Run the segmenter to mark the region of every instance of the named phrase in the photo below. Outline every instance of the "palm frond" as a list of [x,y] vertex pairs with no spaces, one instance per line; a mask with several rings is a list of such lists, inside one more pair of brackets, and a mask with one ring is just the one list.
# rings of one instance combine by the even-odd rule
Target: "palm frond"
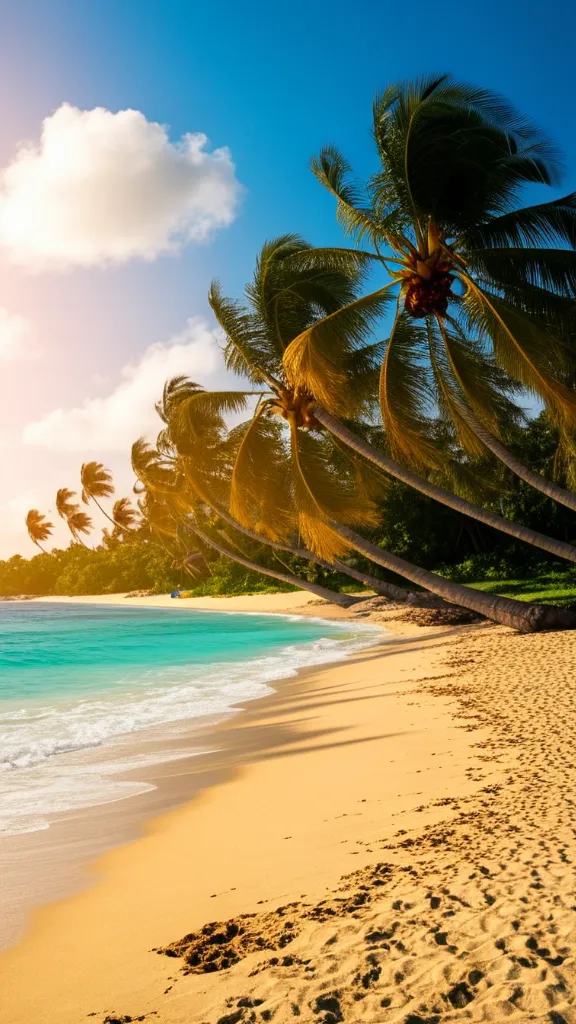
[[88,514],[82,511],[77,511],[69,515],[67,521],[71,531],[76,536],[79,534],[89,534],[93,527],[93,520]]
[[228,500],[233,454],[223,414],[237,413],[245,409],[252,392],[209,392],[199,387],[196,392],[172,408],[168,422],[166,436],[158,439],[157,446],[162,451],[171,451],[177,453],[184,474],[191,488],[203,500],[226,504]]
[[31,539],[36,543],[47,540],[52,534],[54,527],[52,523],[46,519],[45,515],[36,509],[30,509],[25,518],[26,528]]
[[172,492],[178,487],[178,474],[173,461],[163,457],[160,452],[152,447],[144,438],[140,438],[133,444],[131,452],[131,461],[133,470],[142,488],[168,493]]
[[287,539],[296,527],[296,514],[292,502],[286,446],[280,425],[264,418],[265,409],[261,407],[249,423],[242,425],[242,435],[237,431],[239,442],[231,480],[230,497],[230,513],[239,523],[275,541]]
[[381,236],[381,228],[371,208],[369,198],[361,185],[352,179],[350,166],[335,146],[326,146],[320,152],[318,156],[313,158],[310,165],[312,172],[318,180],[337,200],[337,219],[346,233],[354,237],[358,245],[366,238],[373,241]]
[[79,510],[79,505],[71,499],[76,497],[76,493],[67,488],[61,488],[57,490],[56,499],[56,508],[58,515],[65,519]]
[[138,522],[138,513],[128,498],[124,497],[117,500],[113,506],[112,517],[117,527],[122,531],[129,531],[135,528]]
[[[389,479],[371,462],[362,457],[350,448],[346,446],[333,435],[322,435],[321,441],[326,452],[325,459],[341,482],[345,481],[350,490],[362,500],[368,503],[381,503],[389,492]],[[366,425],[358,422],[351,422],[347,424],[358,436],[364,436],[371,431],[366,431]]]
[[495,357],[508,373],[532,392],[541,396],[558,423],[576,423],[576,396],[555,376],[563,360],[561,343],[539,324],[500,298],[482,289],[467,275],[462,275],[469,286],[462,304],[470,326],[492,341]]
[[270,356],[277,369],[281,363],[283,353],[290,341],[320,317],[331,314],[355,299],[367,269],[362,257],[340,251],[335,255],[331,250],[317,250],[298,236],[288,235],[268,241],[263,245],[257,260],[252,282],[245,289],[252,310],[266,337]]
[[284,353],[283,366],[289,383],[298,390],[310,394],[333,412],[346,411],[347,406],[345,389],[346,377],[344,362],[354,350],[367,341],[374,327],[381,318],[387,305],[391,300],[390,290],[392,283],[353,302],[313,324],[293,340]]
[[420,326],[409,315],[398,313],[388,340],[380,374],[379,395],[382,419],[390,449],[393,455],[414,465],[427,466],[438,465],[442,457],[430,436],[429,423],[433,410],[431,406],[431,393],[432,389],[427,358],[427,340],[425,328]]
[[458,323],[454,323],[457,333],[449,329],[442,318],[438,318],[439,331],[447,362],[446,375],[455,386],[457,391],[478,417],[493,433],[499,434],[501,424],[509,425],[520,420],[523,415],[522,411],[512,399],[512,395],[519,392],[521,388],[483,349],[482,345],[476,339],[470,338],[460,331]]
[[163,422],[167,425],[171,415],[176,407],[177,407],[186,399],[203,390],[202,386],[191,380],[187,375],[181,374],[168,379],[164,384],[162,400],[155,404],[155,409]]
[[152,533],[163,538],[167,538],[173,540],[178,539],[178,526],[172,510],[169,505],[156,494],[148,490],[145,495],[145,499],[141,502],[140,506],[143,517]]
[[366,277],[373,271],[376,265],[381,264],[381,257],[375,253],[356,248],[350,249],[339,247],[316,247],[308,245],[286,259],[286,269],[293,270],[305,271],[316,275],[315,281],[318,274],[334,273],[343,274],[356,286],[363,282]]
[[[441,424],[449,433],[453,432],[457,442],[467,454],[480,458],[485,453],[485,449],[460,412],[462,396],[451,370],[450,362],[439,331],[435,329],[435,324],[430,320],[427,324],[427,333],[430,363],[433,375],[437,403],[440,413],[440,419],[437,427]],[[449,463],[454,460],[450,456],[445,458],[441,466],[435,467],[435,474],[441,478],[448,472]],[[444,434],[440,448],[446,455],[453,448]]]
[[263,391],[208,391],[202,388],[182,402],[180,407],[188,419],[191,429],[195,430],[195,424],[201,417],[214,420],[222,417],[226,414],[236,414],[245,411],[249,397],[263,395]]
[[352,352],[342,360],[342,369],[346,376],[346,419],[372,419],[378,404],[378,389],[381,363],[386,349],[385,340],[363,346]]
[[486,459],[486,449],[478,452],[478,457],[472,461],[463,461],[456,458],[447,459],[442,467],[431,474],[431,479],[433,483],[448,490],[452,491],[467,500],[480,505],[485,505],[491,502],[501,494],[502,486],[498,483],[493,466]]
[[567,245],[576,249],[576,191],[553,201],[507,211],[500,216],[491,218],[484,223],[471,224],[466,227],[462,237],[469,249],[515,246]]
[[366,497],[356,493],[332,472],[326,461],[322,443],[310,434],[299,430],[292,419],[290,424],[291,444],[292,484],[300,532],[307,546],[321,557],[331,561],[348,551],[346,543],[332,528],[331,523],[372,527],[378,524],[379,516],[376,504]]
[[468,263],[486,279],[495,284],[497,288],[511,289],[521,297],[523,283],[572,300],[576,297],[576,252],[563,249],[501,247],[474,250],[467,254]]
[[269,348],[265,334],[255,316],[251,314],[239,303],[223,296],[219,282],[213,280],[208,296],[209,302],[216,318],[225,335],[224,355],[226,367],[238,375],[247,377],[252,383],[261,383],[268,370],[273,371],[274,365],[270,358]]
[[81,482],[82,488],[81,497],[83,502],[87,504],[91,498],[109,498],[114,492],[114,487],[112,483],[112,473],[102,465],[104,464],[94,461],[82,464],[81,471]]
[[457,234],[490,216],[504,213],[526,183],[535,181],[551,185],[559,180],[560,160],[557,151],[544,134],[502,98],[488,91],[456,81],[448,75],[437,75],[390,87],[374,106],[374,135],[384,172],[372,181],[372,207],[394,209],[411,217],[416,233],[421,235],[428,215]]

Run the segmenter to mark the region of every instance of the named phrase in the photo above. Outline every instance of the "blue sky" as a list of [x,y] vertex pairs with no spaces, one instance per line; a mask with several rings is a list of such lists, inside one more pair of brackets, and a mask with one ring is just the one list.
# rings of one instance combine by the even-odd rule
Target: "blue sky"
[[[182,0],[0,0],[0,169],[10,163],[21,140],[39,140],[42,122],[66,102],[85,112],[99,106],[113,112],[133,107],[149,121],[167,125],[173,142],[188,132],[205,132],[212,148],[228,146],[244,193],[233,222],[203,241],[146,262],[134,258],[114,267],[20,270],[0,258],[0,303],[31,322],[37,358],[2,365],[0,392],[5,422],[0,422],[0,551],[29,550],[18,519],[26,501],[42,503],[57,485],[73,486],[83,453],[22,444],[26,423],[107,395],[118,384],[123,366],[136,363],[150,344],[164,343],[183,330],[188,317],[208,316],[206,294],[210,278],[219,275],[228,293],[238,293],[250,275],[255,255],[264,238],[296,230],[317,244],[339,240],[331,202],[307,169],[309,158],[323,143],[336,142],[362,175],[374,168],[369,132],[372,95],[390,81],[439,70],[499,90],[550,132],[566,153],[566,191],[576,186],[576,143],[572,76],[576,7],[562,0],[547,3],[413,3],[261,2],[199,4]],[[110,463],[127,486],[126,456],[103,448],[101,458]]]

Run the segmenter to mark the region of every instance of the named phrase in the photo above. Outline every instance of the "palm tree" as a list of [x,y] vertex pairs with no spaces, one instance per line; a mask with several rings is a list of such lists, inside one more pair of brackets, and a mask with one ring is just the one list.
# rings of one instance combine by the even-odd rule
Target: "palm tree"
[[246,443],[238,454],[232,484],[232,509],[239,522],[251,522],[256,513],[263,529],[275,533],[289,502],[298,512],[300,524],[306,530],[311,548],[340,553],[354,549],[382,567],[431,592],[443,600],[467,608],[495,621],[527,632],[553,628],[576,628],[576,614],[564,610],[488,595],[472,588],[460,585],[414,565],[368,541],[340,520],[341,508],[345,510],[352,491],[351,484],[357,478],[353,461],[348,460],[348,473],[343,472],[346,456],[342,451],[337,476],[333,471],[333,462],[324,455],[326,441],[291,425],[289,461],[285,463],[282,492],[260,485],[256,495],[248,463],[254,460],[265,467],[280,459],[273,450],[269,432],[262,433],[262,421],[270,410],[265,407],[261,418],[254,418],[246,435]]
[[[331,316],[340,309],[343,296],[356,285],[345,253],[337,271],[330,259],[322,271],[322,261],[309,249],[315,265],[293,258],[306,244],[292,235],[264,245],[252,283],[247,290],[248,308],[224,298],[216,284],[212,288],[209,301],[228,338],[225,353],[228,366],[254,383],[264,383],[270,391],[261,397],[254,417],[238,453],[232,491],[231,512],[237,521],[251,526],[256,511],[262,530],[270,535],[280,529],[288,507],[295,508],[299,530],[311,549],[330,559],[353,547],[366,554],[365,540],[349,529],[354,522],[369,525],[373,511],[365,459],[371,459],[371,445],[362,450],[363,439],[358,437],[360,458],[348,462],[346,486],[331,470],[332,460],[325,460],[325,441],[317,436],[324,411],[307,391],[295,388],[283,372],[285,351],[304,326],[316,323],[320,310]],[[551,622],[576,624],[576,618],[558,609],[547,609],[501,598],[486,601],[486,595],[423,571],[375,547],[369,558],[444,598],[499,621],[526,630],[549,628]],[[438,488],[388,459],[387,472],[456,509],[543,547],[549,539],[494,515]],[[369,404],[377,345],[368,350],[339,352],[341,368],[350,373],[351,385],[346,391],[349,410],[355,415]],[[290,468],[284,475],[277,473],[270,487],[254,486],[255,474],[249,467],[258,465],[264,470],[278,462],[267,449],[272,443],[262,426],[269,415],[279,415],[287,424],[290,441]],[[349,445],[348,437],[340,439],[338,422],[332,416],[327,423],[344,462]],[[573,556],[570,547],[550,540],[554,552],[564,548]],[[263,511],[261,497],[269,493],[268,507]],[[289,516],[283,529],[293,528]],[[314,348],[308,347],[309,357],[314,358]]]
[[112,474],[103,464],[95,461],[82,464],[81,470],[82,500],[86,505],[92,500],[104,516],[115,526],[114,518],[109,515],[99,502],[97,498],[110,498],[114,493],[114,487],[112,483]]
[[[81,512],[79,504],[71,499],[76,497],[76,493],[67,488],[61,488],[57,490],[56,499],[56,509],[60,517],[66,521],[72,535],[72,540],[82,544],[84,543],[79,536],[80,532],[88,532],[81,527],[85,520],[92,523],[88,516]],[[74,525],[75,522],[80,525],[76,528]]]
[[[346,294],[353,295],[358,280],[347,252],[338,255],[339,269],[335,269],[332,251],[314,250],[296,236],[285,236],[264,245],[257,264],[253,281],[246,290],[249,305],[245,307],[222,296],[218,283],[213,283],[209,298],[215,314],[227,337],[225,356],[229,368],[267,386],[271,393],[269,408],[288,422],[292,418],[295,428],[325,427],[342,445],[348,445],[387,474],[458,512],[561,558],[576,562],[576,547],[513,522],[440,487],[376,449],[342,423],[308,390],[313,377],[318,391],[331,407],[345,403],[347,419],[371,409],[377,383],[376,361],[382,352],[382,344],[374,344],[350,351],[344,333],[364,340],[367,330],[366,321],[358,320],[349,300],[343,308],[339,304]],[[300,350],[299,365],[303,383],[294,384],[294,346],[301,345],[302,339],[308,339]],[[331,363],[338,359],[338,372],[329,370],[327,351],[331,351]],[[284,315],[285,295],[290,295],[290,310]],[[305,322],[308,326],[294,338],[294,332]],[[319,311],[328,314],[324,319],[318,320]],[[322,349],[318,358],[318,338]]]
[[79,511],[79,505],[71,500],[76,496],[76,493],[66,488],[61,488],[57,490],[56,499],[56,509],[59,516],[66,520],[73,514]]
[[[534,182],[550,186],[559,182],[559,156],[542,133],[499,97],[487,91],[455,82],[446,75],[388,87],[373,105],[373,131],[380,167],[363,188],[353,181],[349,165],[334,147],[326,147],[312,163],[313,173],[337,200],[337,216],[345,231],[359,244],[368,240],[373,251],[356,252],[359,265],[383,268],[388,278],[384,286],[333,314],[330,323],[316,322],[295,339],[285,355],[286,372],[293,385],[315,395],[331,414],[345,413],[346,383],[333,346],[349,348],[360,340],[388,302],[394,305],[393,325],[382,351],[379,387],[380,408],[392,453],[418,467],[435,466],[439,457],[427,430],[431,410],[438,407],[453,420],[463,446],[475,454],[485,446],[528,484],[575,510],[576,496],[524,467],[499,439],[501,421],[511,412],[510,385],[541,397],[565,438],[576,425],[576,395],[569,385],[572,352],[562,339],[573,336],[576,280],[576,193],[530,207],[518,206],[524,186]],[[343,261],[342,250],[325,252],[336,267]]]
[[234,542],[224,545],[218,533],[202,514],[201,508],[189,495],[185,495],[181,480],[175,468],[168,465],[159,453],[147,445],[145,463],[142,457],[143,445],[137,442],[133,449],[133,467],[147,498],[143,504],[147,523],[151,531],[161,542],[163,547],[173,555],[173,551],[167,543],[167,539],[185,552],[185,559],[194,556],[195,552],[191,554],[183,537],[190,534],[205,548],[213,550],[252,571],[272,578],[300,589],[308,591],[317,597],[347,608],[355,600],[344,594],[333,591],[288,573],[282,573],[264,566],[245,556]]
[[67,519],[67,523],[74,540],[83,546],[87,547],[79,534],[88,535],[93,527],[93,520],[83,511],[77,510],[70,514]]
[[119,499],[114,503],[112,515],[112,519],[118,532],[124,535],[129,533],[137,529],[139,521],[138,511],[134,508],[129,499],[124,497]]
[[40,542],[46,541],[51,535],[53,531],[53,524],[47,520],[45,516],[36,509],[31,509],[27,514],[25,520],[27,531],[30,538],[37,547],[44,553],[46,553]]
[[[231,480],[232,458],[241,444],[246,425],[228,434],[222,415],[223,411],[240,411],[245,405],[246,398],[251,392],[208,392],[187,378],[181,376],[168,381],[164,388],[163,400],[155,406],[167,428],[159,434],[158,445],[165,457],[178,456],[179,464],[188,486],[199,501],[204,503],[222,521],[251,540],[304,560],[310,561],[331,572],[338,571],[391,600],[427,606],[440,603],[432,595],[407,590],[349,566],[336,559],[329,561],[301,546],[251,530],[232,516],[228,510]],[[144,468],[148,446],[141,440],[135,456],[140,459],[141,473]],[[262,485],[273,470],[269,463],[266,473],[258,474]],[[283,473],[282,467],[278,464],[277,471]]]

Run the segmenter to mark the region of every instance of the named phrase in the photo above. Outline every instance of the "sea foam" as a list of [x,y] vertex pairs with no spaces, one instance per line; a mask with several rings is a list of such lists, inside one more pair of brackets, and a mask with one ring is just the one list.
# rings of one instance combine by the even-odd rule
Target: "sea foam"
[[[338,660],[372,644],[384,635],[382,630],[365,624],[337,628],[330,622],[330,634],[309,642],[285,645],[264,656],[243,660],[139,669],[138,674],[119,672],[113,688],[68,699],[0,703],[0,834],[13,834],[47,828],[51,815],[121,799],[152,789],[151,782],[119,778],[125,772],[144,771],[153,764],[195,754],[189,743],[182,747],[182,733],[197,724],[220,720],[235,711],[235,706],[270,693],[274,682],[294,675],[301,669]],[[148,742],[165,740],[164,748],[133,753],[137,732]]]

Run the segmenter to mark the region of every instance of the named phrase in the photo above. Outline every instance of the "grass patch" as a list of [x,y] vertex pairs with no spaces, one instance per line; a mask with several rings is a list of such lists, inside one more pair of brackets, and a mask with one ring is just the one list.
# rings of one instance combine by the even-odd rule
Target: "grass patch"
[[545,604],[553,604],[565,607],[576,607],[576,576],[572,570],[565,572],[552,572],[523,579],[500,579],[468,583],[468,585],[484,592],[517,599]]

